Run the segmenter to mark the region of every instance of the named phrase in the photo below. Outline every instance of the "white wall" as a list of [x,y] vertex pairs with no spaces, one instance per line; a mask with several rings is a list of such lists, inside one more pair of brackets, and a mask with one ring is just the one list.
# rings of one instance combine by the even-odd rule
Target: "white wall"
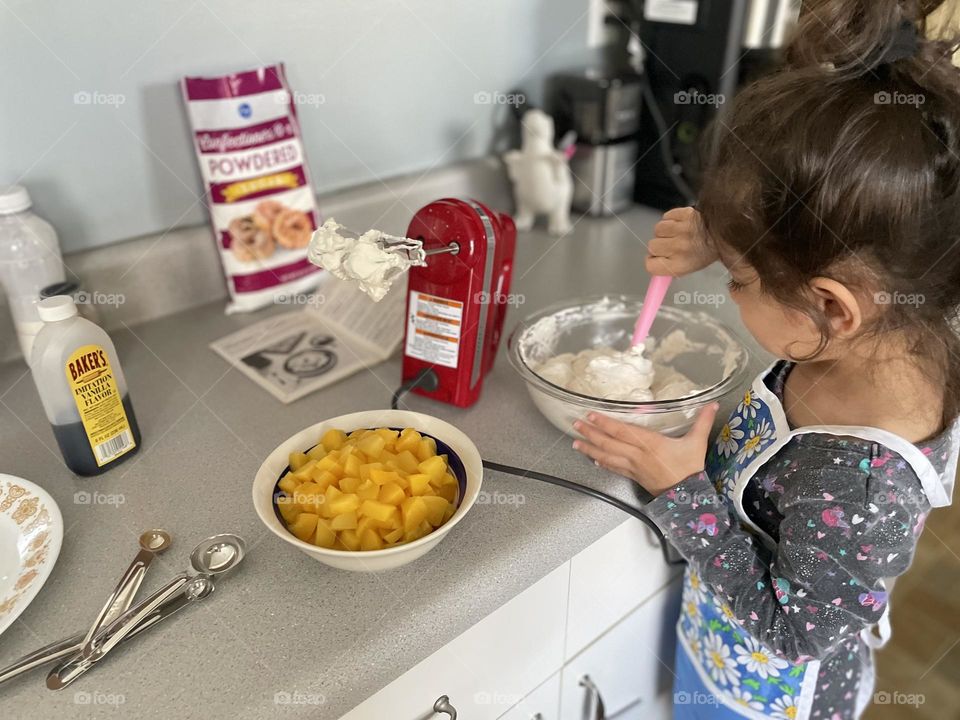
[[[0,5],[0,183],[19,182],[29,187],[39,212],[56,225],[67,252],[207,220],[199,200],[201,188],[177,83],[181,75],[219,74],[284,60],[294,91],[318,102],[299,108],[316,189],[323,191],[489,153],[505,108],[475,103],[476,92],[504,92],[518,86],[536,101],[548,72],[586,63],[586,0],[122,0],[4,0]],[[85,92],[122,97],[120,105],[78,105],[74,95]]]

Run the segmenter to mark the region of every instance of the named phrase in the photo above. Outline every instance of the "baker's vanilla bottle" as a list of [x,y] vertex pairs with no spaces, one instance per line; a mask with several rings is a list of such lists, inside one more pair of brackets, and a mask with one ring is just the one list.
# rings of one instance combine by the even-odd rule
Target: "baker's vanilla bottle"
[[73,297],[60,295],[44,299],[38,305],[39,316],[44,323],[34,343],[31,359],[31,372],[66,465],[75,473],[88,476],[101,473],[135,453],[140,444],[141,437],[114,345],[105,331],[95,324],[79,316]]

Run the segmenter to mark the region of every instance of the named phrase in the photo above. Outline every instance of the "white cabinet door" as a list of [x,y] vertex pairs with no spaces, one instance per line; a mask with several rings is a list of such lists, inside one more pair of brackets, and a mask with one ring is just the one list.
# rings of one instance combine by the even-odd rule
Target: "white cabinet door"
[[562,674],[561,713],[562,720],[595,720],[588,710],[593,699],[589,689],[581,683],[587,676],[602,699],[607,719],[642,717],[650,720],[669,719],[669,703],[663,703],[663,693],[669,694],[672,683],[676,620],[679,612],[680,584],[678,580],[648,600],[567,664]]
[[665,563],[656,537],[641,521],[631,518],[576,555],[571,561],[569,617],[565,658],[569,659],[579,653],[597,637],[625,617],[646,599],[657,592],[682,571]]
[[559,672],[551,677],[500,718],[500,720],[559,720],[561,676]]
[[340,720],[417,720],[434,717],[433,704],[440,696],[446,695],[463,720],[495,720],[559,669],[563,661],[563,643],[567,609],[569,562],[565,564],[508,602],[345,715]]

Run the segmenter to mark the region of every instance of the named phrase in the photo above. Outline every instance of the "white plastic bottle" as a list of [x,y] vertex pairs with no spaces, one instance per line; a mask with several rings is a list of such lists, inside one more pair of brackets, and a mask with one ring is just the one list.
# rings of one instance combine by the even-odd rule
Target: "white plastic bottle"
[[41,288],[65,279],[61,253],[56,232],[50,224],[30,211],[31,201],[27,191],[23,186],[12,185],[7,187],[0,186],[0,282],[10,305],[20,345],[25,359],[29,360],[34,339],[42,326],[37,310]]
[[133,455],[139,448],[141,437],[115,348],[107,333],[98,326],[79,316],[75,302],[71,296],[54,296],[40,301],[38,309],[43,325],[35,340],[30,364],[32,374],[47,416],[67,466],[78,475],[97,475]]

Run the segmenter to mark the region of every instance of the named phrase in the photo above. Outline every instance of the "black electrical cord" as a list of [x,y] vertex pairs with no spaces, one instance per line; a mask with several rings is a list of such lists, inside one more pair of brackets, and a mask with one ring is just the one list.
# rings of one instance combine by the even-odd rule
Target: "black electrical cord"
[[624,502],[617,498],[593,488],[547,474],[515,467],[487,460],[482,460],[483,467],[489,470],[513,475],[524,478],[530,478],[570,490],[602,501],[641,521],[650,528],[659,541],[664,561],[669,565],[682,565],[686,562],[681,558],[677,559],[671,557],[668,544],[661,530],[641,509]]
[[684,198],[688,204],[692,206],[696,204],[696,194],[683,177],[682,172],[673,155],[671,138],[672,128],[668,127],[648,80],[645,78],[641,85],[642,93],[655,126],[661,137],[658,146],[662,161],[669,179],[676,189]]
[[400,386],[393,394],[391,401],[391,409],[396,410],[402,397],[415,388],[420,387],[429,392],[435,391],[439,385],[439,379],[432,368],[425,368],[412,378]]
[[[649,527],[659,541],[664,561],[669,565],[682,565],[686,562],[681,558],[671,557],[668,542],[659,527],[640,509],[602,491],[551,475],[482,459],[483,468],[493,471],[536,480],[570,490],[604,502],[639,520]],[[403,396],[416,387],[423,387],[429,391],[435,390],[439,381],[433,370],[428,368],[422,371],[402,385],[394,392],[391,402],[391,409],[398,409],[399,403]]]

